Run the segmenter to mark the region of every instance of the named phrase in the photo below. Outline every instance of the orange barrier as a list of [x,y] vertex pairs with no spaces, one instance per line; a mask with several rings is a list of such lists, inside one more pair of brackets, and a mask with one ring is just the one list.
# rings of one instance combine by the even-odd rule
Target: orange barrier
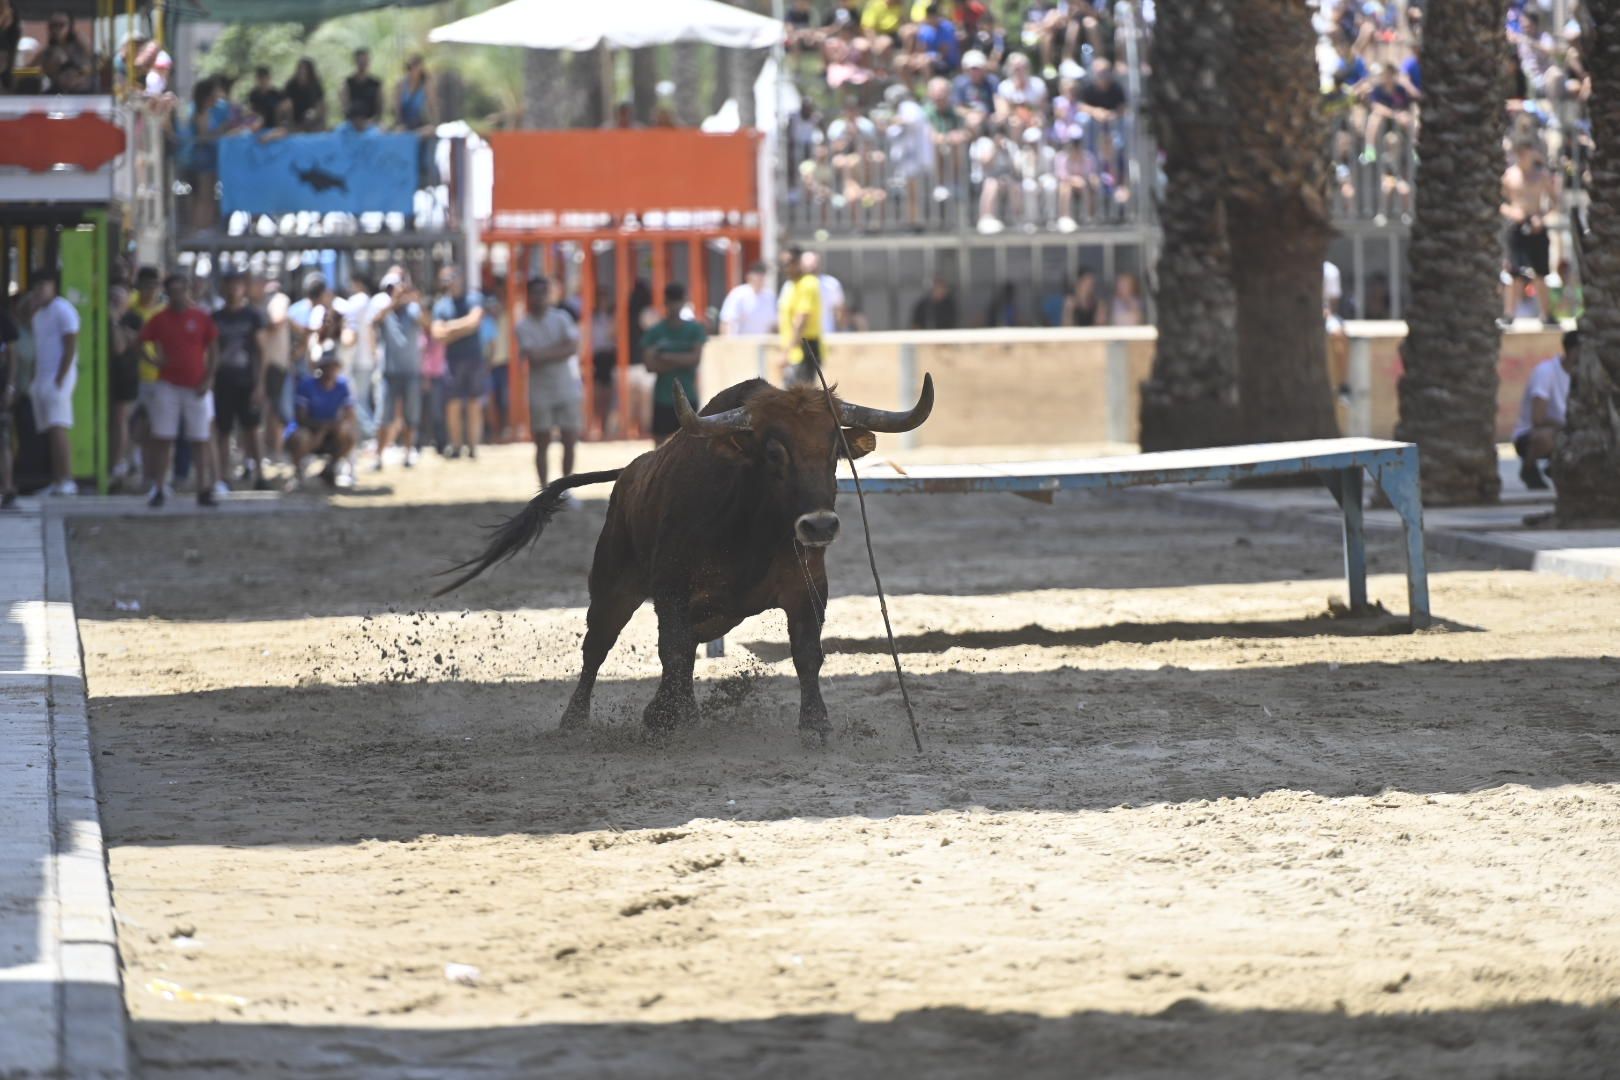
[[653,129],[496,132],[489,136],[495,163],[493,209],[496,216],[512,213],[566,213],[643,214],[649,211],[709,211],[752,213],[759,207],[755,162],[759,137],[755,133],[707,134],[694,129]]

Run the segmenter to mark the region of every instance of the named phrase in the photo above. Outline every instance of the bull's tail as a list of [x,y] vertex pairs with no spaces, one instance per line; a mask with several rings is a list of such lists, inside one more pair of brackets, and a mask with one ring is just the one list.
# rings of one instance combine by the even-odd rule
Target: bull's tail
[[494,528],[489,544],[481,555],[443,571],[440,576],[461,573],[453,582],[434,593],[440,597],[458,588],[498,563],[511,559],[526,547],[531,547],[538,539],[551,518],[561,508],[563,495],[572,488],[616,480],[622,470],[611,470],[569,476],[549,484],[517,514]]

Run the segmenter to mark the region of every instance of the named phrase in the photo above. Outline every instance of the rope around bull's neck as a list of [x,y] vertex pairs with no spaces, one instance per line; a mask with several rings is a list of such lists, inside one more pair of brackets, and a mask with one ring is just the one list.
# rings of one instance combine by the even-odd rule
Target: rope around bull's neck
[[909,697],[886,602],[886,598],[877,565],[862,487],[855,461],[828,384],[817,359],[808,359],[818,377],[845,456],[849,462],[861,513],[866,549],[885,628],[890,653],[917,752],[922,752],[919,731],[913,707]]

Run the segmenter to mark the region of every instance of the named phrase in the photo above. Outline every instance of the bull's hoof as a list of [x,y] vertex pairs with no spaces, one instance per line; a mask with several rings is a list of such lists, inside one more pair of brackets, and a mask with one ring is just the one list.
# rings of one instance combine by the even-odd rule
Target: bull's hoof
[[830,728],[821,728],[800,726],[799,731],[799,738],[802,746],[807,749],[823,749],[828,746],[830,734]]
[[569,730],[583,727],[589,722],[589,710],[571,706],[566,708],[559,725],[560,730]]

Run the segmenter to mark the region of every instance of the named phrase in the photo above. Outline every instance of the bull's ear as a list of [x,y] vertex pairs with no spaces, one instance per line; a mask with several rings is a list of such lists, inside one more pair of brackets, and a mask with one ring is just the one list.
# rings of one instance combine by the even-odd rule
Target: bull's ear
[[861,428],[848,428],[843,431],[848,444],[850,453],[857,459],[865,456],[875,450],[877,443],[876,436],[872,431]]
[[753,458],[753,435],[747,431],[710,438],[707,442],[708,447],[721,457],[734,462],[747,462]]

